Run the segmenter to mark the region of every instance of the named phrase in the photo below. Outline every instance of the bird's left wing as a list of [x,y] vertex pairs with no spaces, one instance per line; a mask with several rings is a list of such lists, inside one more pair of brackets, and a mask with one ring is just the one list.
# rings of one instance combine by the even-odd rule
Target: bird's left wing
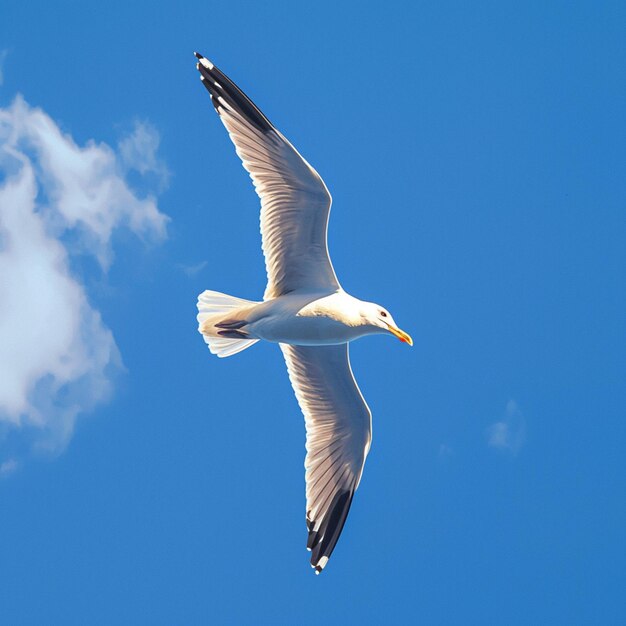
[[307,522],[309,533],[307,548],[312,551],[311,564],[318,573],[325,567],[342,531],[354,494],[359,482],[371,441],[371,413],[356,383],[349,362],[348,344],[316,346],[300,346],[280,344],[286,361],[290,379],[300,406],[305,417],[307,435],[306,476]]
[[196,53],[198,61],[197,67],[204,85],[210,93],[213,104],[227,130],[245,169],[249,172],[261,202],[261,230],[268,282],[264,299],[273,298],[299,290],[334,292],[340,288],[327,250],[327,228],[331,204],[331,196],[321,177],[241,90],[215,66],[200,54]]

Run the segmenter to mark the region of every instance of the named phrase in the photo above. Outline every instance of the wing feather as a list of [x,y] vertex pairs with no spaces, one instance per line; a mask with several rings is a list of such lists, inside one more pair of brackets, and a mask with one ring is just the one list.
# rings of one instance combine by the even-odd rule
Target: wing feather
[[312,551],[311,564],[318,573],[324,568],[340,536],[359,482],[371,441],[371,413],[355,381],[349,362],[348,344],[324,346],[298,346],[281,344],[293,388],[305,418],[307,434],[306,477],[307,523],[309,533],[307,548]]
[[330,193],[320,176],[240,89],[207,59],[196,53],[199,62],[197,66],[203,83],[210,93],[212,101],[233,142],[244,167],[249,173],[261,202],[261,230],[268,282],[264,298],[269,299],[297,291],[324,291],[331,293],[340,288],[327,250],[327,231],[331,202]]

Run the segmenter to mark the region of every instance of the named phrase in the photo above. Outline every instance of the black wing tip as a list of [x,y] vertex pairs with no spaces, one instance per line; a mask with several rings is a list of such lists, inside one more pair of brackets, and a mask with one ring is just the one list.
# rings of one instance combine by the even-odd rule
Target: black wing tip
[[306,548],[312,552],[310,563],[316,574],[320,573],[326,565],[335,547],[343,529],[353,499],[354,489],[344,489],[336,493],[327,512],[318,529],[314,531],[314,523],[307,512],[307,526],[309,534]]
[[198,60],[196,66],[201,76],[202,82],[209,91],[214,101],[214,105],[217,110],[219,98],[262,133],[268,133],[274,130],[273,126],[265,116],[243,92],[240,88],[236,85],[211,62],[198,52],[193,53]]
[[[210,69],[214,69],[214,65],[205,57],[201,54],[196,51],[194,51],[194,55],[202,64],[205,68]],[[199,68],[199,64],[197,64],[198,70]]]

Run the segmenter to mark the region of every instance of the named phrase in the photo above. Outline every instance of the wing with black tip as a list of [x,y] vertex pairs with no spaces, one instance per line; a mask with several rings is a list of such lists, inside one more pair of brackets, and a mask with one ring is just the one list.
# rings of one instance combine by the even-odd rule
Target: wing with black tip
[[229,133],[245,169],[249,172],[261,201],[261,229],[268,281],[264,299],[273,298],[300,290],[333,292],[340,288],[327,250],[327,227],[332,197],[319,175],[241,90],[225,75],[202,55],[195,53],[202,82],[209,92],[214,106]]
[[306,478],[307,521],[309,534],[307,547],[311,552],[311,564],[318,574],[325,566],[340,536],[359,482],[371,441],[371,413],[355,381],[349,361],[348,344],[321,346],[299,346],[280,344],[286,361],[290,379],[300,406],[305,417],[307,435]]

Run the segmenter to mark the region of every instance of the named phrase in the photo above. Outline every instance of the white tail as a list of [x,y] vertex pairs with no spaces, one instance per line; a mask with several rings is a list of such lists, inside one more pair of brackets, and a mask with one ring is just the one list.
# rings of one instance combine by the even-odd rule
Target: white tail
[[259,340],[243,337],[225,337],[219,335],[220,329],[214,326],[225,319],[237,319],[239,310],[245,310],[258,303],[238,298],[223,293],[206,290],[198,298],[197,307],[199,312],[197,316],[200,331],[211,352],[221,358],[233,355],[249,347]]

